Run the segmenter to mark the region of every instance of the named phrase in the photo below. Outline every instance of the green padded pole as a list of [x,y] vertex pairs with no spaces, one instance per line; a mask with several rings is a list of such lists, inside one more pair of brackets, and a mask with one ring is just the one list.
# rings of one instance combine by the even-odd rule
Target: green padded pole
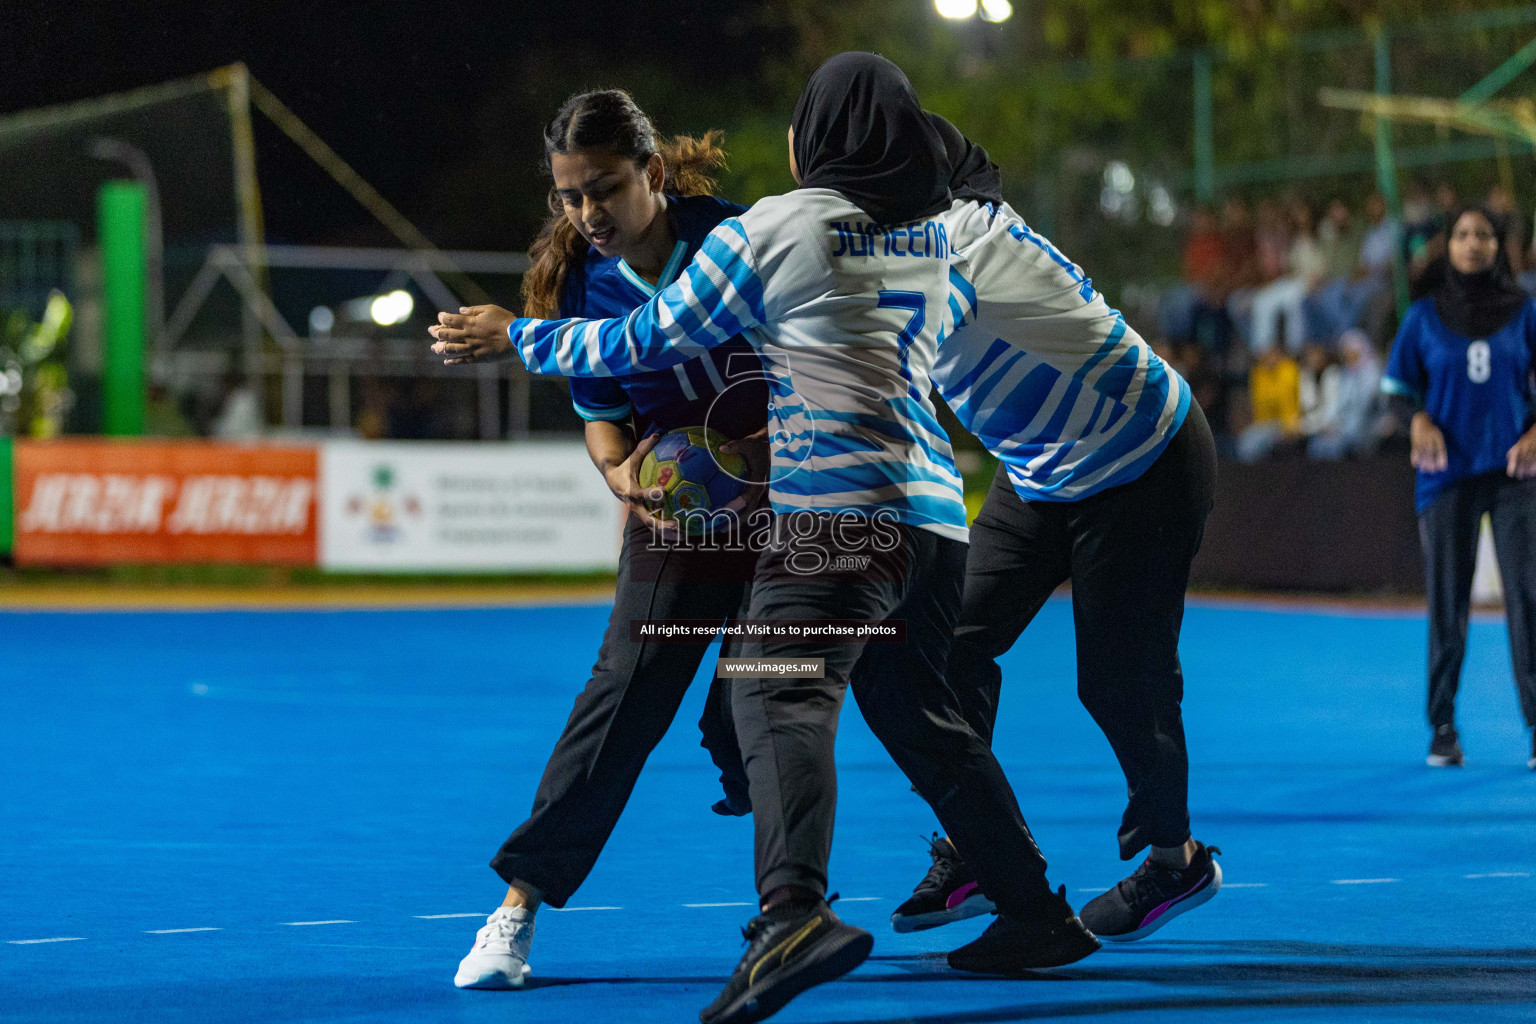
[[147,283],[146,228],[147,195],[143,186],[136,182],[118,180],[105,183],[98,194],[98,236],[102,265],[104,312],[103,397],[105,434],[113,436],[142,436],[145,426],[146,382],[145,362],[146,340],[146,289]]

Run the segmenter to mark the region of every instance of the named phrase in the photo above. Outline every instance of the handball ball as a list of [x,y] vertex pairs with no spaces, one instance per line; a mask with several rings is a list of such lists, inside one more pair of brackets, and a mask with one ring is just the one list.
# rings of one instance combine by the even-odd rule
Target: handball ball
[[[641,487],[661,489],[664,494],[658,516],[665,520],[675,519],[682,513],[692,511],[708,512],[719,508],[740,495],[745,488],[746,462],[740,455],[720,452],[719,447],[730,439],[713,429],[702,425],[675,429],[664,434],[642,461],[638,474]],[[703,517],[695,516],[683,520],[689,532],[701,532],[704,527]]]

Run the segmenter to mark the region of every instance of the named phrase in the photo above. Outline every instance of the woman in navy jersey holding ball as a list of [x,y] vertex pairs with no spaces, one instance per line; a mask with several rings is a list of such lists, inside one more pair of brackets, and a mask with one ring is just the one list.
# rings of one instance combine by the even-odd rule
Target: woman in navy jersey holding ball
[[[454,978],[458,987],[507,988],[523,983],[538,905],[563,906],[588,875],[622,812],[647,757],[669,728],[710,642],[633,642],[630,620],[663,619],[729,620],[737,614],[753,574],[756,553],[667,543],[637,471],[660,433],[704,424],[737,441],[764,429],[768,399],[757,353],[740,340],[663,371],[570,382],[574,408],[584,420],[587,452],[615,495],[628,506],[615,603],[591,679],[579,697],[540,780],[531,815],[504,843],[491,865],[510,886],[504,904],[489,919]],[[625,92],[605,89],[569,99],[545,130],[546,160],[554,182],[550,202],[552,217],[529,252],[534,262],[523,281],[528,315],[603,317],[625,315],[671,283],[715,226],[745,208],[710,196],[712,173],[725,162],[714,132],[701,139],[659,140],[649,119]],[[750,809],[739,752],[719,685],[714,685],[703,722],[704,743],[722,771],[727,794],[715,810],[740,816]]]
[[[1446,256],[1420,279],[1421,296],[1411,306],[1396,337],[1382,385],[1401,414],[1411,414],[1412,461],[1417,471],[1416,500],[1425,562],[1430,624],[1428,717],[1433,731],[1428,763],[1437,767],[1461,765],[1464,758],[1454,723],[1454,705],[1466,643],[1471,589],[1482,516],[1490,515],[1505,597],[1515,680],[1527,728],[1536,725],[1536,427],[1533,423],[1533,371],[1536,367],[1536,303],[1515,284],[1504,242],[1487,210],[1467,209],[1448,221]],[[1536,770],[1535,744],[1527,765]]]

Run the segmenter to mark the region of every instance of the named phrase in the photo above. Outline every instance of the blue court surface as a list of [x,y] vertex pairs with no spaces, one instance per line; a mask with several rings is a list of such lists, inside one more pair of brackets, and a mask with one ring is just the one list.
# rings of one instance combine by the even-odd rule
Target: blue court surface
[[[565,911],[540,913],[528,989],[464,993],[450,984],[456,964],[505,890],[485,862],[527,810],[543,763],[594,657],[606,607],[481,610],[0,615],[0,1021],[239,1021],[688,1022],[712,999],[742,950],[738,929],[753,914],[750,823],[711,815],[715,776],[696,739],[701,685],[655,755],[597,871]],[[929,865],[921,837],[934,823],[848,704],[839,743],[841,800],[831,880],[845,918],[876,932],[875,955],[853,975],[801,997],[775,1019],[790,1022],[1004,1022],[1059,1018],[1126,1021],[1530,1021],[1536,1018],[1536,776],[1529,772],[1501,622],[1474,623],[1459,717],[1468,768],[1428,770],[1422,712],[1425,623],[1413,614],[1251,608],[1194,603],[1184,640],[1195,835],[1222,848],[1227,885],[1216,899],[1149,938],[1028,979],[982,979],[949,972],[941,954],[980,932],[986,919],[900,937],[886,919]],[[1053,600],[1009,658],[997,748],[1059,882],[1077,906],[1124,875],[1114,840],[1125,788],[1108,746],[1075,700],[1070,604]]]

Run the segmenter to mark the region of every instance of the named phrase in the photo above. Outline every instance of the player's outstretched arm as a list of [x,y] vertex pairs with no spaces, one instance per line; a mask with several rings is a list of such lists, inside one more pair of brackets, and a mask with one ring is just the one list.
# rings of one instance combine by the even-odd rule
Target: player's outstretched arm
[[448,365],[498,361],[512,357],[512,348],[506,329],[517,318],[509,311],[494,304],[459,308],[458,313],[438,312],[439,323],[428,330],[436,340],[432,347],[433,352],[445,356],[444,362]]
[[680,279],[623,318],[546,320],[514,318],[498,307],[472,307],[458,314],[439,314],[440,324],[431,331],[437,340],[432,349],[451,363],[477,362],[503,358],[515,350],[531,372],[576,377],[622,376],[644,371],[664,369],[686,361],[765,321],[762,284],[754,267],[741,225],[729,220],[713,231]]

